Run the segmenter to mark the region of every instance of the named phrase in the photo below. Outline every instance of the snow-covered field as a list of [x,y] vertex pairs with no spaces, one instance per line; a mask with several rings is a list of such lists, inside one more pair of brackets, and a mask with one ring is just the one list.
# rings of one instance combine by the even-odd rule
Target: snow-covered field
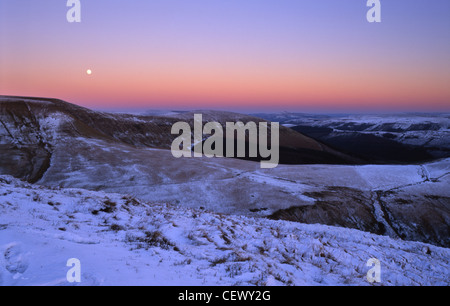
[[68,258],[76,258],[81,261],[82,285],[370,285],[366,278],[369,268],[365,265],[371,257],[381,260],[381,285],[450,285],[450,250],[416,242],[408,242],[349,229],[319,225],[309,225],[232,215],[225,215],[160,203],[145,202],[129,196],[77,189],[49,188],[25,183],[8,176],[0,176],[0,285],[71,285],[66,278]]
[[[197,158],[175,159],[167,148],[170,131],[167,127],[179,117],[192,118],[190,113],[164,117],[148,117],[99,113],[60,101],[38,104],[39,99],[22,102],[17,98],[0,97],[0,278],[0,285],[66,285],[67,259],[78,258],[82,265],[82,285],[331,285],[338,284],[367,285],[368,260],[375,257],[381,261],[382,285],[448,285],[450,280],[448,264],[450,248],[450,158],[406,165],[330,165],[324,164],[280,165],[274,169],[260,169],[259,163],[227,158]],[[403,133],[417,133],[421,129],[429,129],[444,149],[448,144],[447,118],[443,114],[439,122],[412,122],[401,118]],[[367,126],[353,118],[351,122],[344,121],[333,129],[365,128],[364,133],[401,129],[386,121],[375,129],[376,118],[372,118]],[[293,131],[285,130],[285,140],[309,148],[312,140]],[[214,120],[237,120],[242,115],[207,111],[204,116]],[[32,185],[2,174],[9,174],[36,184]]]

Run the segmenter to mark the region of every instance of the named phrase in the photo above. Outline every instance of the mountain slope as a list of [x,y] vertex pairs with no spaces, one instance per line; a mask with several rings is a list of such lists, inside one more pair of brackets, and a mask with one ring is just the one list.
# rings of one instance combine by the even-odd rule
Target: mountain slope
[[[192,114],[178,114],[174,117],[145,117],[126,115],[114,115],[96,112],[60,101],[36,99],[2,97],[0,104],[0,138],[1,148],[0,174],[10,174],[48,187],[75,188],[133,195],[144,200],[161,202],[219,213],[249,216],[269,217],[313,224],[317,223],[351,228],[407,240],[420,241],[446,247],[450,246],[450,191],[448,187],[450,180],[450,160],[444,160],[418,165],[280,165],[274,169],[261,169],[259,163],[227,158],[187,158],[175,159],[167,148],[174,136],[170,134],[171,123],[180,120],[189,120]],[[205,119],[211,118],[216,121],[254,118],[232,113],[205,112]],[[300,134],[287,130],[286,141],[295,138],[299,141],[306,138]],[[309,140],[304,144],[303,151],[315,144],[320,144]],[[317,158],[321,152],[314,149],[311,158]]]
[[[171,134],[172,125],[179,121],[186,121],[193,127],[193,114],[181,114],[176,117],[138,116],[97,112],[62,101],[54,99],[19,97],[0,96],[0,150],[7,159],[1,162],[0,167],[6,173],[35,182],[39,180],[49,165],[53,148],[69,139],[79,137],[129,145],[137,147],[170,149],[172,142],[177,136]],[[280,133],[280,163],[349,163],[358,162],[357,160],[325,146],[310,138],[281,126]],[[245,123],[252,121],[260,122],[264,120],[248,116],[223,112],[204,112],[205,123],[213,120],[224,124],[228,121],[234,122],[239,120]]]
[[377,258],[381,263],[381,285],[450,285],[450,250],[415,242],[407,242],[348,229],[318,225],[310,225],[238,216],[228,216],[152,202],[147,202],[128,196],[74,189],[51,189],[31,185],[6,176],[0,176],[0,285],[70,285],[66,279],[68,258],[78,258],[81,263],[81,285],[370,285],[365,276],[370,268],[365,265],[370,258]]

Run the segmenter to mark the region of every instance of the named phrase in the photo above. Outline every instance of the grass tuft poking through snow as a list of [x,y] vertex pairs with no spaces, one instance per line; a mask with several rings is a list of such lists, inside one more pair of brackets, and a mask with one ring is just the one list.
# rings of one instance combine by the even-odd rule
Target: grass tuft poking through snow
[[365,265],[371,257],[381,260],[381,285],[450,285],[450,250],[416,242],[406,242],[355,230],[319,225],[311,225],[231,215],[224,215],[163,204],[145,202],[130,196],[74,189],[51,189],[25,183],[8,176],[0,176],[0,285],[69,285],[65,277],[68,270],[67,259],[79,258],[82,268],[82,285],[370,285],[365,278],[370,268]]

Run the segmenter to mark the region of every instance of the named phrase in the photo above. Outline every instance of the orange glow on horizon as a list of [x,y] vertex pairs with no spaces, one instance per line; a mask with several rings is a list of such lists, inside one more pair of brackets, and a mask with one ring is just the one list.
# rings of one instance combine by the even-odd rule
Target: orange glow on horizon
[[16,0],[0,1],[4,14],[0,31],[0,94],[9,95],[53,97],[91,108],[149,108],[298,109],[365,109],[450,111],[450,47],[449,38],[450,21],[448,17],[449,1],[440,0],[432,5],[425,1],[414,1],[415,5],[405,5],[406,1],[388,1],[382,6],[386,16],[380,24],[369,24],[366,19],[367,7],[363,4],[355,5],[355,1],[289,1],[281,3],[275,0],[229,1],[133,1],[126,4],[102,0],[90,2],[83,7],[85,14],[81,23],[70,23],[65,20],[64,5],[59,7],[50,1],[36,2],[28,1],[27,12]]
[[[3,83],[0,88],[2,94],[52,97],[87,106],[108,107],[130,106],[135,107],[181,107],[185,106],[200,107],[238,107],[243,106],[264,108],[283,107],[295,108],[310,107],[335,108],[344,107],[351,108],[380,107],[391,108],[394,100],[396,108],[413,109],[426,106],[432,109],[448,109],[450,98],[450,87],[444,82],[435,81],[450,79],[450,73],[436,78],[429,78],[421,73],[403,71],[386,75],[385,70],[366,66],[355,68],[349,73],[343,74],[345,67],[341,65],[330,66],[325,63],[321,66],[308,67],[308,63],[301,63],[294,69],[281,66],[264,66],[257,63],[237,65],[246,68],[238,70],[233,66],[219,65],[205,66],[179,63],[169,67],[164,65],[149,67],[143,65],[123,69],[106,65],[95,65],[95,74],[87,75],[85,70],[71,67],[62,74],[54,67],[47,67],[44,74],[40,73],[44,68],[37,65],[25,73],[12,68],[8,70],[7,84]],[[39,72],[39,78],[32,76]]]

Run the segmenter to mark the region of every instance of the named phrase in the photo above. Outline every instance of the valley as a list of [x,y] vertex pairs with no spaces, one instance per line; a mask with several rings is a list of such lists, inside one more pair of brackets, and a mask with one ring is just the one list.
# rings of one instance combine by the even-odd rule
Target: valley
[[[437,250],[431,251],[433,258],[448,269],[448,250],[450,243],[450,157],[441,157],[426,161],[405,164],[405,159],[398,163],[371,163],[351,152],[342,152],[320,141],[297,132],[285,126],[280,126],[280,146],[289,149],[299,163],[283,163],[272,169],[261,169],[259,162],[233,158],[204,157],[179,159],[173,157],[169,147],[176,136],[170,133],[172,124],[181,120],[191,123],[192,113],[177,113],[166,116],[113,114],[93,111],[59,100],[2,96],[0,100],[0,168],[4,193],[0,200],[2,211],[0,222],[0,244],[8,245],[8,237],[22,237],[28,241],[39,239],[39,229],[52,228],[56,236],[44,238],[58,249],[57,237],[72,237],[67,247],[76,249],[92,238],[99,248],[110,247],[101,242],[106,236],[89,234],[101,230],[92,228],[78,234],[75,225],[94,211],[95,222],[105,222],[120,232],[129,226],[128,219],[136,219],[136,225],[155,221],[138,220],[135,214],[127,211],[128,216],[113,215],[124,221],[116,226],[110,218],[102,219],[110,212],[128,210],[125,206],[102,208],[89,199],[93,198],[114,198],[114,204],[123,201],[151,209],[159,209],[161,218],[175,214],[184,220],[186,235],[194,230],[195,241],[203,239],[196,225],[187,225],[196,220],[180,216],[202,215],[209,220],[220,218],[235,225],[217,247],[221,248],[236,237],[260,227],[268,232],[275,228],[278,234],[270,239],[285,241],[284,237],[308,229],[302,237],[315,236],[316,230],[327,235],[327,241],[334,241],[338,254],[330,255],[333,261],[344,253],[337,245],[345,242],[333,240],[336,234],[344,240],[354,236],[352,246],[364,253],[372,238],[381,243],[376,256],[395,258],[395,251],[382,248],[385,243],[421,250]],[[242,279],[242,284],[353,283],[344,276],[331,279],[320,271],[321,279],[306,279],[305,274],[294,276],[294,270],[280,268],[287,276],[260,275]],[[204,111],[203,120],[223,123],[234,120],[264,122],[256,117],[224,112]],[[406,279],[392,278],[392,284],[431,283],[448,282],[448,271],[434,279],[418,279],[406,272]],[[54,216],[41,225],[34,224],[37,214],[44,216],[46,209],[53,209]],[[117,238],[113,231],[106,241],[133,241],[139,245],[143,240],[139,237]],[[70,203],[76,203],[68,215],[78,214],[72,219],[57,212]],[[295,248],[315,248],[315,242],[295,241]],[[182,262],[192,257],[175,251],[173,259]],[[265,243],[270,237],[252,233],[252,238]],[[33,229],[19,235],[18,228],[29,226]],[[177,240],[175,226],[167,241]],[[173,276],[181,285],[194,279],[177,279],[174,272]],[[218,282],[193,273],[209,284]],[[36,205],[28,198],[29,194],[36,194]],[[92,278],[93,284],[102,283],[98,275]],[[14,217],[19,211],[25,217],[22,221]],[[227,284],[240,284],[232,276]],[[252,251],[250,263],[255,263],[256,253]],[[429,263],[422,262],[415,269],[425,268]],[[168,236],[163,222],[159,231]],[[139,260],[153,260],[140,253]],[[238,227],[245,231],[238,235],[233,233]],[[280,149],[281,161],[288,150]],[[89,211],[82,212],[85,216],[76,213],[84,207]],[[227,264],[225,269],[239,269],[236,264],[232,267]],[[185,271],[174,267],[172,262],[171,271]],[[318,269],[331,269],[326,263]],[[185,246],[185,252],[195,246]],[[207,230],[213,225],[208,220]],[[437,136],[430,141],[438,143]],[[67,221],[54,221],[61,218]]]

